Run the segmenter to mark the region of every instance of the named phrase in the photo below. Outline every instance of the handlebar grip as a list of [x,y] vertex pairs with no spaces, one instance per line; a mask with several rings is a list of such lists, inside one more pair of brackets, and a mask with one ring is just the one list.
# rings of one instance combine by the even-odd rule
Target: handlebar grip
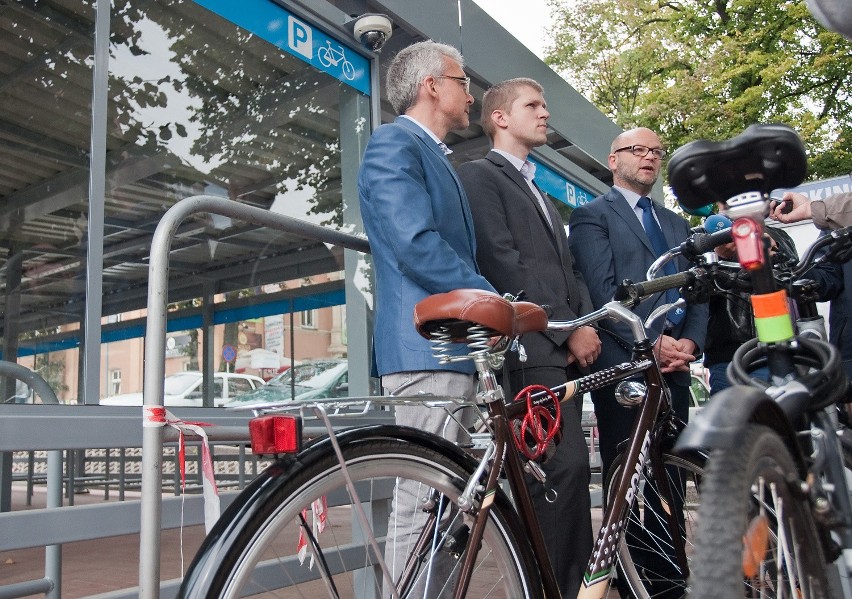
[[732,229],[728,228],[709,234],[698,234],[694,235],[683,244],[683,254],[688,257],[691,255],[696,256],[713,250],[715,247],[732,242]]
[[626,280],[617,288],[614,298],[617,301],[631,300],[636,303],[643,298],[657,293],[686,286],[692,284],[695,280],[695,275],[690,271],[684,271],[671,275],[669,275],[647,281],[636,283]]

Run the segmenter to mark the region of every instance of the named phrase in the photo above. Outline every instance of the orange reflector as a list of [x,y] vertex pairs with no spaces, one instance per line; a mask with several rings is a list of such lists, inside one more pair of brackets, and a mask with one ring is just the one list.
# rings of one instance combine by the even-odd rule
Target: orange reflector
[[753,519],[749,526],[747,531],[743,538],[743,550],[742,561],[743,573],[746,578],[753,578],[757,576],[761,562],[765,559],[768,546],[769,532],[769,522],[766,516],[761,515]]
[[767,294],[756,294],[751,296],[751,301],[753,308],[755,318],[766,318],[784,315],[788,313],[788,307],[786,291],[781,290]]
[[262,455],[289,453],[296,453],[301,449],[302,429],[301,418],[289,415],[266,415],[249,420],[249,429],[253,454]]

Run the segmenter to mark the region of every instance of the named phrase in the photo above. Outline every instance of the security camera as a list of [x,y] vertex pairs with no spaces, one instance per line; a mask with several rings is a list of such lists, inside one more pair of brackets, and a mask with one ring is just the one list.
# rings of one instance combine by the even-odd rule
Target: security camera
[[389,17],[383,14],[368,13],[360,16],[354,21],[353,32],[355,39],[368,49],[374,52],[380,52],[387,40],[391,37],[392,31],[392,22]]

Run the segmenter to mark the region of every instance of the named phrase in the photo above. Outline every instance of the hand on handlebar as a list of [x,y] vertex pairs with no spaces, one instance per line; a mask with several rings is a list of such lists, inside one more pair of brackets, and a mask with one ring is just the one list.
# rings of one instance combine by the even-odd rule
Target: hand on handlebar
[[601,342],[595,329],[588,326],[582,326],[573,332],[568,338],[566,343],[569,353],[568,352],[567,364],[577,363],[581,367],[587,367],[596,360],[600,353],[601,349]]
[[658,341],[658,358],[661,368],[661,372],[666,373],[680,371],[689,371],[689,363],[695,360],[694,354],[697,348],[695,344],[692,340],[684,338],[679,340],[663,334]]

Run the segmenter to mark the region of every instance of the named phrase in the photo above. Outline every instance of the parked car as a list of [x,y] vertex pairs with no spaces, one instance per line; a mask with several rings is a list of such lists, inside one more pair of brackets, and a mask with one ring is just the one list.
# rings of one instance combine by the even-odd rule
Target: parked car
[[333,398],[348,396],[348,360],[330,359],[301,363],[287,370],[269,381],[262,387],[234,398],[226,407],[233,407],[254,403],[287,401],[294,397],[298,400]]
[[[202,386],[203,374],[198,371],[185,371],[165,377],[164,398],[164,406],[169,407],[203,407]],[[263,379],[253,375],[219,372],[214,372],[213,389],[214,406],[219,407],[228,402],[238,395],[249,392],[264,385]],[[106,397],[100,400],[100,405],[127,406],[141,406],[143,401],[141,392]]]

